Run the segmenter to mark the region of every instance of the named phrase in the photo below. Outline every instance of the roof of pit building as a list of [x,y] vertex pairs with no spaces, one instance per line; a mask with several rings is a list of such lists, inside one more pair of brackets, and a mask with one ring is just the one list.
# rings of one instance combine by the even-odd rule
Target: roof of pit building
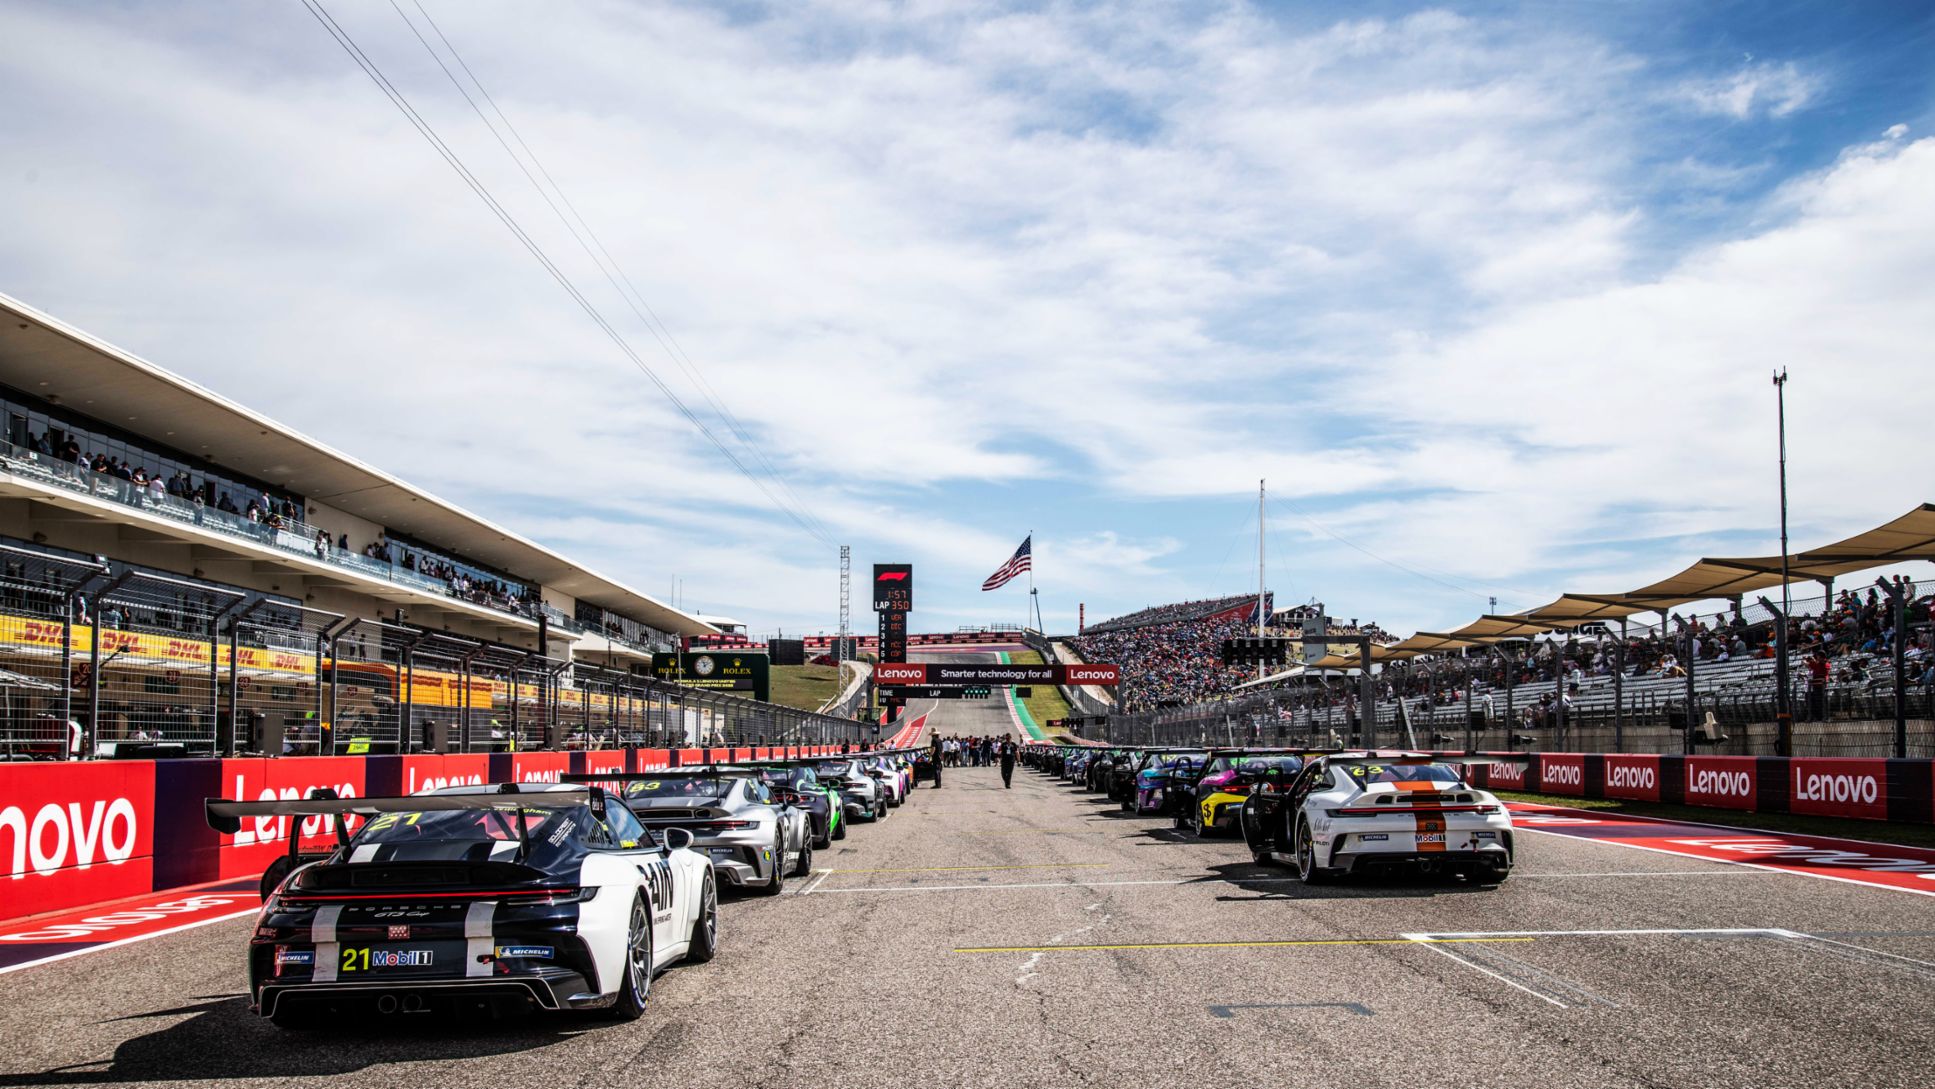
[[[579,564],[546,547],[296,431],[238,403],[6,295],[0,296],[0,382],[105,421],[132,420],[123,429],[148,434],[147,421],[165,419],[180,434],[221,437],[220,466],[256,477],[374,523],[677,635],[713,633],[713,625]],[[183,439],[154,437],[157,443],[185,447]]]

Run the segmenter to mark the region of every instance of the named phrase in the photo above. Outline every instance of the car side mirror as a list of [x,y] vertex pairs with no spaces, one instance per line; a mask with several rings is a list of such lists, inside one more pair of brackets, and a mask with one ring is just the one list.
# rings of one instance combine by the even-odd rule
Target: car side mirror
[[695,839],[689,830],[681,828],[668,828],[663,833],[664,842],[668,850],[678,850],[690,848]]

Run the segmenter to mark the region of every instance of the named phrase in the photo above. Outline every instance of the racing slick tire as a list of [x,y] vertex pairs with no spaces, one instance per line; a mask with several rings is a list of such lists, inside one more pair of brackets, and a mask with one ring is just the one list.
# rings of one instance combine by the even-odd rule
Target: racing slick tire
[[707,873],[702,888],[700,910],[689,939],[685,960],[690,963],[703,963],[711,961],[716,955],[718,943],[718,902],[715,879]]
[[837,828],[831,833],[830,840],[844,840],[847,836],[848,832],[847,825],[847,820],[843,817],[840,821]]
[[811,840],[812,844],[815,849],[829,849],[834,838],[830,832],[825,834],[817,834],[813,836]]
[[814,856],[814,846],[810,839],[803,844],[798,864],[792,872],[792,876],[799,877],[806,877],[811,875]]
[[635,1021],[644,1013],[648,1003],[652,980],[652,962],[653,954],[650,918],[642,895],[636,895],[631,910],[623,977],[616,1001],[602,1012],[610,1019],[622,1021]]
[[1318,886],[1333,883],[1337,876],[1334,870],[1316,865],[1315,849],[1307,821],[1300,817],[1296,824],[1296,855],[1300,880],[1306,886]]
[[1190,823],[1196,838],[1211,838],[1217,835],[1217,830],[1203,820],[1200,805],[1192,806]]
[[785,847],[784,830],[777,831],[772,854],[772,872],[769,882],[759,888],[759,894],[765,896],[776,896],[783,892],[786,878]]

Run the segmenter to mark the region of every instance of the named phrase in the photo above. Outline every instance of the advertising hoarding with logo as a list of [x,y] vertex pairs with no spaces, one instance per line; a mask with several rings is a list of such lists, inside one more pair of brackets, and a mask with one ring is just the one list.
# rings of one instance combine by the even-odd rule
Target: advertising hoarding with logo
[[719,651],[691,651],[680,654],[660,652],[653,655],[653,675],[656,679],[692,687],[732,692],[763,701],[769,700],[770,671],[768,655],[742,651],[723,650]]

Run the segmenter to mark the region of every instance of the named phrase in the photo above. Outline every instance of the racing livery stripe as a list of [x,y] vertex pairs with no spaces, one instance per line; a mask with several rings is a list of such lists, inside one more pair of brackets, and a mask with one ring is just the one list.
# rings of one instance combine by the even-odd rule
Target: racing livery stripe
[[494,949],[493,925],[498,901],[478,901],[469,905],[465,918],[465,935],[467,942],[465,972],[467,977],[486,977],[491,974]]

